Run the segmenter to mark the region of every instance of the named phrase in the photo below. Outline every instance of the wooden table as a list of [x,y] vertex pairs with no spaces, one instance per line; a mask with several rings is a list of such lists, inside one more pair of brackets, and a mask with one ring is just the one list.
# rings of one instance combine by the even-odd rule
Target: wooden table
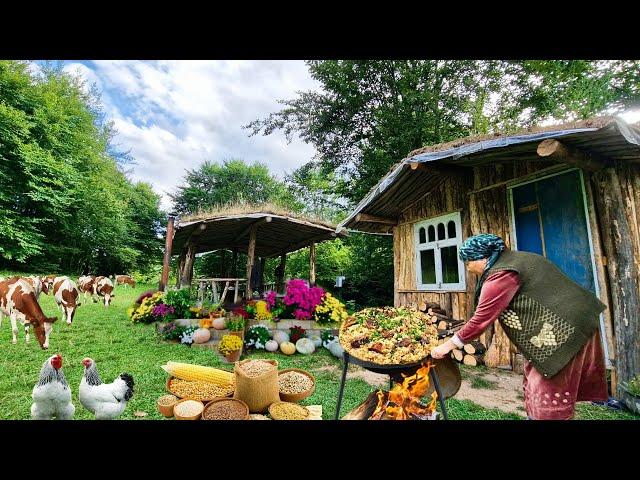
[[[234,294],[234,303],[238,302],[240,286],[244,284],[245,289],[246,287],[246,278],[202,278],[197,279],[198,285],[198,302],[201,304],[204,300],[207,287],[210,286],[211,290],[211,300],[213,303],[224,302],[226,296],[229,290],[233,290]],[[219,293],[222,288],[222,294]]]

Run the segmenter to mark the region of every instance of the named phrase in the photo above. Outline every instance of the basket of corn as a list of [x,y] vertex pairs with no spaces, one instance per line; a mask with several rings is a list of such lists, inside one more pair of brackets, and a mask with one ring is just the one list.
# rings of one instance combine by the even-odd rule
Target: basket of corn
[[235,391],[234,377],[233,373],[223,370],[210,367],[174,362],[169,362],[162,367],[169,375],[166,384],[167,391],[172,394],[181,399],[188,398],[206,402],[219,398],[231,396]]
[[283,370],[278,373],[279,392],[280,400],[287,402],[299,402],[305,399],[314,393],[315,389],[315,377],[310,373],[304,370],[292,368]]

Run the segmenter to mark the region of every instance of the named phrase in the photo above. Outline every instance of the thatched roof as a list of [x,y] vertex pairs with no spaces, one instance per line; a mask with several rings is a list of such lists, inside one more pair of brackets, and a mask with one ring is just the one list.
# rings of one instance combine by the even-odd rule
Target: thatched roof
[[253,224],[257,224],[256,247],[256,256],[265,257],[275,256],[307,247],[311,244],[333,239],[347,234],[345,230],[337,231],[335,225],[316,219],[311,219],[271,204],[257,206],[246,204],[233,204],[219,207],[180,218],[176,226],[172,249],[174,254],[180,254],[190,240],[196,245],[196,253],[200,253],[223,249],[247,252],[249,243],[249,231]]
[[513,162],[539,160],[536,150],[538,143],[547,138],[561,138],[564,143],[615,160],[640,162],[640,129],[637,124],[631,126],[618,117],[596,117],[575,122],[526,129],[512,133],[499,133],[461,138],[453,141],[424,147],[410,152],[408,156],[393,166],[390,170],[369,192],[339,227],[359,230],[371,233],[387,233],[391,231],[391,225],[356,220],[358,213],[396,220],[401,211],[441,183],[443,177],[437,173],[410,169],[410,164],[434,162],[464,169],[503,162]]

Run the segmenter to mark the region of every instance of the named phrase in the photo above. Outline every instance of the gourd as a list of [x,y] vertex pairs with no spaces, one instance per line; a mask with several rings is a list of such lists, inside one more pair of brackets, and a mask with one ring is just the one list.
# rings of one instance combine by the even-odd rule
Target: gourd
[[332,355],[333,355],[338,358],[342,358],[343,356],[344,350],[338,341],[337,340],[335,341],[330,343],[328,347],[328,348]]
[[226,321],[225,317],[220,317],[213,319],[212,324],[213,328],[217,329],[218,330],[222,330],[226,328]]
[[265,349],[270,352],[275,352],[277,349],[278,351],[278,345],[277,341],[273,340],[270,340],[265,343]]
[[208,328],[199,328],[194,332],[192,336],[194,343],[199,344],[205,343],[210,340],[211,334]]
[[312,353],[315,351],[315,347],[314,343],[311,339],[307,338],[301,338],[296,342],[295,346],[296,350],[302,354],[307,355]]
[[285,342],[289,342],[289,335],[284,331],[280,330],[276,330],[273,335],[273,340],[274,340],[280,345]]
[[317,335],[312,335],[314,336],[307,337],[315,344],[313,345],[317,348],[320,348],[322,345],[322,341],[321,337]]
[[296,351],[296,346],[292,343],[287,341],[280,344],[280,348],[283,353],[287,355],[291,355],[295,353]]

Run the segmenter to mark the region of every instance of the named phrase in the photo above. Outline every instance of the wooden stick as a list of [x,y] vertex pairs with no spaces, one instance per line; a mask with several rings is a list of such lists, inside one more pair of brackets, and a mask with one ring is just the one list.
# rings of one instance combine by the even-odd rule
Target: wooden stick
[[477,354],[482,354],[486,351],[486,347],[480,342],[476,340],[473,341],[463,346],[464,351],[468,354],[472,355]]
[[463,364],[471,366],[475,366],[479,365],[483,363],[483,359],[481,355],[473,355],[465,354],[463,360]]
[[459,362],[462,362],[465,355],[463,351],[459,349],[455,348],[457,349],[452,350],[453,358]]

